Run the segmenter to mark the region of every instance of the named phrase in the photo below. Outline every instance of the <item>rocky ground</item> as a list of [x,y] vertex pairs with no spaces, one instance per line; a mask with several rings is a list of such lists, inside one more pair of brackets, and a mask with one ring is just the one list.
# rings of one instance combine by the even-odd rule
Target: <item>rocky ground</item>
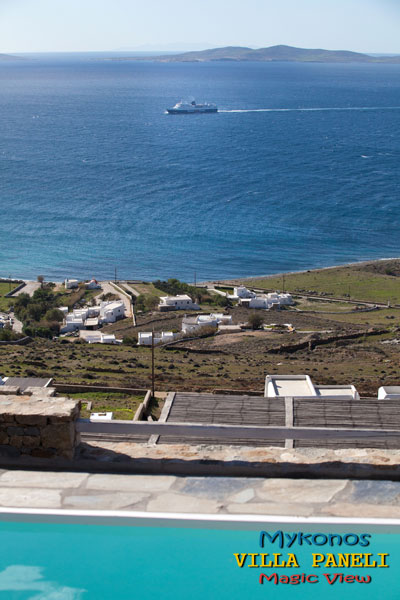
[[[294,311],[266,312],[266,323],[293,323],[296,333],[284,333],[247,330],[238,334],[229,334],[190,341],[185,340],[169,348],[155,348],[156,387],[161,390],[211,391],[215,389],[262,390],[265,375],[269,373],[308,373],[320,384],[334,383],[339,384],[354,383],[364,395],[375,395],[379,385],[400,384],[400,344],[395,343],[400,336],[396,325],[397,319],[387,320],[383,310],[374,313],[375,323],[339,321],[338,317],[347,316]],[[149,388],[151,379],[151,349],[132,346],[90,345],[78,342],[65,342],[36,339],[27,346],[0,346],[0,362],[2,375],[53,377],[60,382]],[[180,328],[182,315],[154,313],[141,318],[138,329],[169,329]],[[118,337],[138,333],[126,319],[109,327]],[[249,312],[244,308],[231,309],[234,324],[245,321]],[[349,335],[357,336],[348,340]]]

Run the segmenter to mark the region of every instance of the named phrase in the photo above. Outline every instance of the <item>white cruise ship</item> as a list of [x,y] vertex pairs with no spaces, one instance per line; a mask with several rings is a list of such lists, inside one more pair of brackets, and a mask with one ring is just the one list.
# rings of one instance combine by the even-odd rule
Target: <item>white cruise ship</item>
[[169,114],[185,114],[208,113],[218,113],[218,108],[215,104],[207,103],[201,104],[197,104],[195,100],[189,101],[184,101],[178,102],[174,107],[166,109]]

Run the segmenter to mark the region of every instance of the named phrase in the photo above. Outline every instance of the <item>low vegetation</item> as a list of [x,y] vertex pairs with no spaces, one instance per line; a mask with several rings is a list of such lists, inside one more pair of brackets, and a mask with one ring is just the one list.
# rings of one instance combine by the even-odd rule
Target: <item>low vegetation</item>
[[135,413],[141,402],[143,402],[144,396],[138,395],[130,395],[112,392],[86,392],[82,393],[69,393],[68,396],[82,401],[81,414],[81,418],[89,418],[91,412],[113,412],[113,418],[120,420],[129,420],[133,419]]
[[252,329],[255,330],[262,328],[264,324],[265,318],[263,312],[254,310],[255,311],[250,312],[248,319],[248,322]]
[[135,309],[137,311],[147,312],[153,310],[158,306],[159,302],[159,296],[149,293],[151,294],[140,294],[136,299],[134,303]]
[[17,283],[12,283],[0,281],[0,311],[7,311],[12,303],[13,302],[12,298],[6,298],[5,295],[11,291],[15,286],[16,288]]
[[24,336],[20,334],[13,331],[8,327],[2,327],[4,328],[0,328],[0,341],[15,341],[22,338]]
[[[215,389],[258,390],[261,394],[266,373],[294,374],[307,373],[319,384],[337,384],[354,383],[362,395],[376,395],[379,385],[400,385],[400,307],[381,307],[367,311],[358,304],[349,303],[339,292],[345,292],[348,281],[359,282],[359,291],[370,276],[372,283],[368,298],[360,298],[372,303],[379,301],[379,294],[386,284],[394,297],[400,297],[400,270],[389,261],[385,265],[383,261],[375,265],[360,265],[294,275],[285,277],[286,288],[296,292],[297,305],[292,309],[281,311],[251,311],[242,307],[227,308],[234,325],[252,320],[252,314],[264,319],[265,325],[278,324],[270,331],[258,329],[191,340],[184,339],[170,348],[155,348],[156,390],[211,391]],[[3,375],[53,377],[59,382],[93,384],[148,389],[151,384],[151,349],[135,345],[138,331],[163,331],[180,330],[182,313],[140,313],[136,329],[128,319],[106,326],[107,330],[124,339],[124,344],[117,346],[55,341],[37,338],[28,346],[0,345],[1,370]],[[253,281],[255,287],[274,290],[280,280],[265,279]],[[47,312],[59,305],[55,302],[40,310],[42,320],[54,315]],[[113,405],[104,398],[97,398],[100,412]],[[283,323],[292,323],[295,330],[292,334],[283,327]],[[324,300],[310,300],[313,291],[319,294]],[[343,298],[339,303],[334,303],[328,293]],[[62,304],[67,304],[65,295],[60,297],[50,290]],[[184,293],[179,285],[172,293]],[[134,410],[121,404],[115,408]],[[114,399],[123,403],[126,398]],[[73,302],[72,293],[67,300]],[[385,273],[388,267],[392,274]]]
[[400,261],[396,260],[368,263],[362,263],[354,265],[289,274],[264,278],[256,278],[241,281],[247,286],[268,290],[284,289],[289,292],[297,294],[305,293],[320,294],[338,298],[352,299],[361,301],[400,304]]

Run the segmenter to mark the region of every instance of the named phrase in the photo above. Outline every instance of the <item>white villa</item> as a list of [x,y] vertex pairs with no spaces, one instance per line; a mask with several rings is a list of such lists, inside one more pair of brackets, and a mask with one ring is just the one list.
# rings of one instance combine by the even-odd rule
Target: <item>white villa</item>
[[278,292],[263,294],[257,294],[243,286],[234,287],[234,293],[226,296],[228,299],[236,301],[241,305],[249,308],[270,310],[272,308],[279,308],[282,306],[293,305],[293,300],[291,295],[287,293],[278,293]]
[[249,308],[271,310],[269,309],[279,308],[283,306],[288,306],[293,304],[293,300],[291,295],[286,293],[285,294],[281,294],[274,292],[276,293],[260,294],[256,295],[250,299],[240,299],[238,303]]
[[72,332],[76,330],[91,329],[97,329],[98,326],[105,323],[112,323],[125,317],[125,307],[123,301],[112,301],[108,302],[101,302],[101,305],[87,307],[80,309],[75,309],[70,313],[66,314],[65,311],[66,307],[61,307],[62,312],[65,314],[65,320],[63,325],[60,330],[60,333],[65,333]]
[[90,281],[85,283],[85,287],[88,289],[101,289],[101,286],[96,279],[92,278]]
[[360,396],[354,385],[325,385],[319,386],[314,384],[308,375],[267,375],[265,381],[265,387],[264,396],[269,398],[274,397],[304,397],[308,398],[319,397],[332,397],[353,400],[359,400]]
[[[158,332],[154,332],[154,346],[161,343],[165,343],[173,341],[178,336],[170,331],[165,332],[161,332],[157,331]],[[150,347],[152,344],[152,340],[153,332],[139,332],[138,337],[138,345],[141,346],[145,345]]]
[[182,333],[185,334],[193,333],[198,331],[205,327],[212,327],[216,329],[218,325],[215,319],[210,318],[210,315],[201,315],[202,319],[199,316],[195,317],[184,317],[182,321]]
[[85,341],[89,343],[94,343],[111,344],[122,343],[122,340],[117,340],[114,334],[105,334],[100,331],[82,330],[79,333],[79,337]]
[[161,297],[158,307],[159,311],[182,310],[199,310],[200,306],[193,302],[192,298],[188,295],[184,294],[185,295],[169,296]]
[[226,315],[222,313],[212,313],[208,315],[199,315],[195,317],[184,317],[182,321],[182,333],[186,334],[191,333],[198,331],[203,327],[212,327],[216,328],[220,325],[229,325],[232,323],[232,319],[231,315]]
[[79,286],[79,281],[76,279],[70,279],[66,278],[64,282],[65,289],[71,289],[78,288]]
[[113,301],[109,302],[101,302],[100,307],[100,316],[101,322],[106,323],[112,323],[125,317],[125,306],[123,301]]
[[230,295],[227,295],[227,298],[233,300],[248,299],[255,298],[256,294],[253,292],[249,290],[244,286],[240,286],[238,287],[234,287],[234,293]]

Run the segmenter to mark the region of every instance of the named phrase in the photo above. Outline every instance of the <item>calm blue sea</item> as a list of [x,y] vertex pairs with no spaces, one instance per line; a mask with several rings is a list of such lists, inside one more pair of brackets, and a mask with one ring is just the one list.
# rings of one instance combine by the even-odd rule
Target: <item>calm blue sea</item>
[[[115,267],[119,277],[151,279],[175,276],[192,282],[195,270],[198,280],[262,274],[333,265],[363,259],[398,256],[400,224],[400,65],[249,63],[164,64],[153,62],[103,60],[102,55],[31,56],[26,60],[0,63],[0,276],[35,278],[39,273],[56,280],[66,277],[113,277]],[[166,115],[165,108],[188,96],[216,103],[223,112],[212,115]]]

